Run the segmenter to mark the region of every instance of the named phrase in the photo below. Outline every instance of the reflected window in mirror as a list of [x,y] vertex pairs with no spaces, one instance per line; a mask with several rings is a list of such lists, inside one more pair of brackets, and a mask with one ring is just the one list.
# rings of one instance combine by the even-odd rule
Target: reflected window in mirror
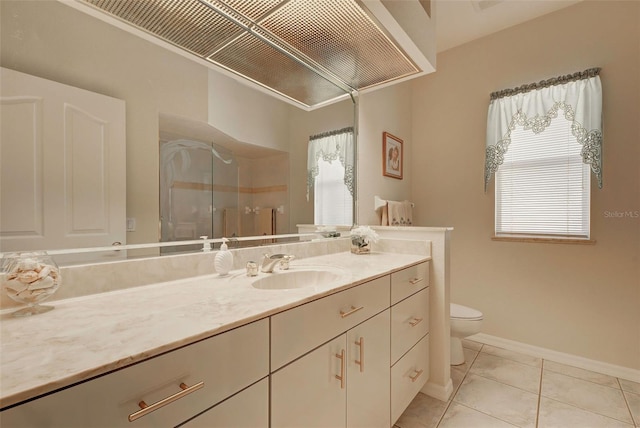
[[312,136],[309,138],[307,168],[308,172],[307,185],[307,200],[309,200],[310,191],[314,188],[314,223],[325,225],[351,225],[353,221],[353,207],[355,159],[354,152],[354,131],[353,127],[349,127]]
[[327,225],[351,225],[353,216],[353,198],[348,188],[344,182],[345,169],[340,162],[336,161],[331,162],[320,159],[318,162],[318,174],[315,179],[314,192],[314,224]]

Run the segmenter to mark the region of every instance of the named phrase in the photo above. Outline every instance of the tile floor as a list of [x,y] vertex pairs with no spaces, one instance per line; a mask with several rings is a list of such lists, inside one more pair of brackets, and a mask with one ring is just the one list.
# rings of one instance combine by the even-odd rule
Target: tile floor
[[451,373],[454,389],[452,397],[448,402],[443,402],[420,393],[396,423],[394,428],[500,428],[504,427],[539,428],[595,428],[616,427],[625,428],[640,427],[640,383],[617,378],[466,340],[464,346],[466,364],[452,367]]

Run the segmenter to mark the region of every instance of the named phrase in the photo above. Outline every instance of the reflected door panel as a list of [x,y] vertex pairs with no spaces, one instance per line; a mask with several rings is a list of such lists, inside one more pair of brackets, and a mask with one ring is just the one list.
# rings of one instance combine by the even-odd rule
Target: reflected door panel
[[108,246],[115,242],[126,243],[126,218],[125,105],[124,101],[10,70],[1,68],[1,85],[0,194],[0,251],[10,251]]

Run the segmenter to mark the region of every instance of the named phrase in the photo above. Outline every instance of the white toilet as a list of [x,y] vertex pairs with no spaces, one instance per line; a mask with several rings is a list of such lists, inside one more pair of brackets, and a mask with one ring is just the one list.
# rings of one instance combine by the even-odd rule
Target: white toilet
[[450,343],[451,365],[459,365],[465,363],[463,349],[461,340],[467,337],[480,332],[483,318],[483,314],[478,310],[454,303],[450,303],[450,324],[451,338]]

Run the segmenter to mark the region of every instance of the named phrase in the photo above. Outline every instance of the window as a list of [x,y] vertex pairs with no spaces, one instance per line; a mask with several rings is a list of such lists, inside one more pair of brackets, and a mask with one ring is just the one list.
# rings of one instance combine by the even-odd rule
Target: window
[[318,165],[318,174],[315,178],[314,191],[314,224],[325,225],[351,225],[353,220],[353,203],[352,196],[344,181],[345,169],[339,161],[335,160],[331,162],[319,158]]
[[592,172],[596,179],[598,187],[602,189],[602,89],[599,76],[600,68],[593,68],[575,73],[492,93],[488,113],[484,183],[486,188],[495,173],[495,237],[524,237],[581,240],[590,240],[590,182]]
[[536,134],[519,126],[511,132],[511,142],[502,164],[495,174],[496,203],[495,218],[495,236],[520,235],[588,239],[590,218],[590,166],[582,162],[581,146],[571,132],[571,121],[566,120],[562,115],[558,115],[542,133]]
[[354,130],[350,127],[311,136],[309,140],[307,164],[307,201],[309,201],[311,190],[314,189],[314,225],[353,225],[353,217],[354,174],[355,170],[354,155]]

